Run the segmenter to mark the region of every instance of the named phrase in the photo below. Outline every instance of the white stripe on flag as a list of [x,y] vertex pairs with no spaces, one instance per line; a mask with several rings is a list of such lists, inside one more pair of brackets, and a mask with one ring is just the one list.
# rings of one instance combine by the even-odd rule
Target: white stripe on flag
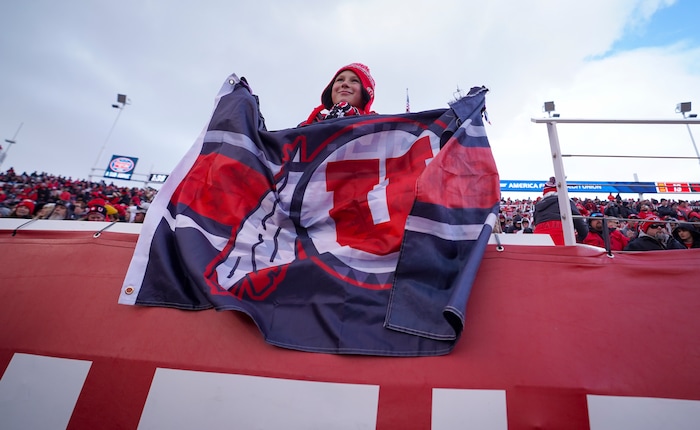
[[406,221],[406,230],[433,235],[448,240],[476,240],[483,229],[484,225],[480,224],[454,225],[439,222],[424,218],[413,216],[409,216]]

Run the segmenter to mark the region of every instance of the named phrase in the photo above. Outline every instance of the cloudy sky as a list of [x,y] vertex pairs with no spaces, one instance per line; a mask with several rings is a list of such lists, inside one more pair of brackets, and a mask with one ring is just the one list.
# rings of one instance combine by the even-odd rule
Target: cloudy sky
[[[0,170],[41,171],[86,179],[94,166],[104,170],[112,154],[139,157],[137,173],[169,173],[195,140],[209,118],[217,90],[230,72],[246,77],[259,97],[269,130],[296,126],[319,102],[321,90],[340,66],[357,61],[368,64],[377,83],[374,109],[380,113],[404,112],[408,87],[412,112],[445,107],[457,90],[477,85],[488,86],[487,104],[491,125],[486,127],[502,179],[545,180],[554,173],[545,124],[533,124],[530,119],[543,117],[543,101],[554,101],[562,118],[598,118],[681,119],[674,110],[677,102],[694,101],[694,112],[700,111],[700,2],[693,0],[591,0],[584,2],[545,0],[462,0],[429,2],[409,0],[265,1],[202,0],[185,7],[166,0],[79,1],[27,0],[0,3],[0,138],[15,139]],[[686,126],[586,126],[561,124],[559,132],[563,154],[696,156]],[[678,160],[565,158],[565,168],[569,181],[632,181],[635,173],[641,181],[700,181],[700,163],[696,160]],[[131,102],[121,111],[112,108],[118,93],[126,94]],[[700,142],[700,125],[692,129]]]

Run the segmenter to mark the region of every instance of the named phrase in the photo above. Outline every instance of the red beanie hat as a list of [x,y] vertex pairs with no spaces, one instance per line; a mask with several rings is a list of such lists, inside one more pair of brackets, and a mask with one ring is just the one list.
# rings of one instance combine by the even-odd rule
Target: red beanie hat
[[643,220],[639,225],[639,229],[645,233],[646,234],[650,226],[656,222],[660,222],[661,220],[659,217],[655,216],[649,216]]
[[17,204],[16,207],[24,206],[28,208],[29,209],[31,214],[33,214],[34,213],[35,205],[34,201],[33,201],[29,199],[24,199]]
[[101,214],[106,217],[107,213],[106,203],[104,199],[100,198],[96,198],[89,201],[87,205],[88,209],[88,213],[92,213],[95,212]]
[[328,85],[323,91],[321,97],[322,104],[326,109],[330,109],[333,107],[332,96],[332,86],[337,76],[342,72],[347,70],[351,71],[357,75],[361,81],[363,100],[366,103],[362,109],[362,113],[367,114],[371,112],[370,109],[374,99],[374,94],[375,82],[370,73],[370,69],[365,65],[361,63],[353,63],[339,69],[334,76]]
[[557,190],[555,177],[550,177],[548,182],[544,184],[543,191],[543,195],[545,195],[550,192],[556,192]]

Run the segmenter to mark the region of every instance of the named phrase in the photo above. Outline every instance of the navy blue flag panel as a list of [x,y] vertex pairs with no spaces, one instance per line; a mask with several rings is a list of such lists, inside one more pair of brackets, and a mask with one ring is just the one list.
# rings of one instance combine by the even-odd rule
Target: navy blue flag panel
[[193,310],[237,310],[253,318],[267,342],[282,347],[315,352],[400,356],[426,356],[451,352],[463,328],[468,297],[496,218],[500,200],[499,179],[482,120],[486,88],[476,88],[446,109],[395,115],[352,116],[279,131],[266,131],[256,98],[245,81],[231,74],[217,96],[211,121],[163,186],[150,207],[120,294],[119,303]]

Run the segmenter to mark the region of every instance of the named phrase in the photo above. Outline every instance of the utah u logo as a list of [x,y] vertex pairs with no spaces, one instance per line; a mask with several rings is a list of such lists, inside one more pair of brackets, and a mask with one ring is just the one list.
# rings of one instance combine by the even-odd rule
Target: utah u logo
[[433,157],[429,137],[423,137],[415,142],[405,154],[396,158],[348,160],[327,163],[326,174],[327,191],[332,193],[333,208],[328,213],[335,222],[337,242],[340,246],[346,246],[375,255],[386,255],[398,251],[402,240],[405,222],[414,200],[414,189],[416,180],[425,167],[427,161]]

